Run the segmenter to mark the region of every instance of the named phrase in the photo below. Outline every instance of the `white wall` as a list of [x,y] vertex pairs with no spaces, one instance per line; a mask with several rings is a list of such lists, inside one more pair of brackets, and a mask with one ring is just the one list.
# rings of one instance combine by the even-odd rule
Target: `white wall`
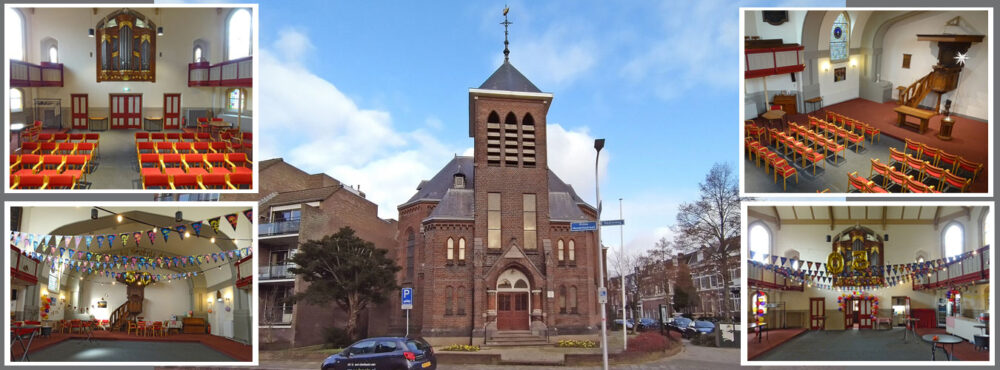
[[[937,62],[938,47],[936,42],[918,41],[916,34],[939,33],[979,34],[988,36],[980,43],[973,44],[967,53],[970,57],[962,71],[957,89],[942,96],[941,110],[946,99],[953,99],[952,111],[964,115],[988,121],[988,62],[988,46],[990,39],[988,32],[988,14],[984,11],[952,11],[923,16],[906,18],[894,24],[885,35],[881,71],[881,78],[890,82],[895,86],[908,86],[929,73]],[[946,27],[944,23],[957,16],[961,16],[962,22],[960,27]],[[934,107],[937,94],[931,92],[921,105]],[[909,69],[901,69],[903,53],[912,55]],[[893,99],[899,96],[893,88]]]
[[758,36],[762,39],[782,39],[784,43],[791,44],[801,44],[802,28],[806,15],[806,11],[788,11],[788,22],[775,26],[763,21],[762,11],[745,11],[744,27],[746,36]]
[[[187,83],[187,66],[192,60],[194,40],[201,39],[208,41],[209,62],[214,64],[223,61],[224,51],[225,23],[230,13],[228,8],[218,13],[217,8],[159,8],[159,16],[150,8],[134,8],[139,12],[147,16],[158,26],[164,27],[164,35],[156,38],[156,82],[96,82],[96,40],[87,36],[87,30],[94,27],[100,18],[115,10],[111,8],[100,8],[97,15],[93,15],[92,8],[40,8],[22,9],[27,25],[27,61],[35,63],[48,59],[41,49],[41,39],[52,38],[58,41],[59,61],[64,64],[64,87],[24,88],[26,95],[32,98],[58,98],[62,100],[64,109],[70,109],[70,93],[89,93],[89,103],[92,112],[106,112],[109,104],[109,93],[124,93],[123,88],[130,87],[129,93],[143,93],[143,115],[162,115],[163,93],[181,93],[182,108],[224,108],[225,88],[205,87],[188,88]],[[30,100],[26,100],[26,105],[31,105]]]
[[[157,321],[168,320],[174,315],[182,318],[192,306],[192,293],[186,280],[182,279],[169,282],[160,282],[149,285],[145,288],[142,316],[148,320]],[[88,311],[85,315],[101,320],[109,319],[112,312],[127,300],[127,287],[121,283],[111,284],[115,280],[110,277],[99,276],[95,274],[86,277],[82,282],[80,292],[80,304],[85,306]],[[153,274],[169,274],[173,271],[160,269],[149,270]],[[106,308],[97,308],[97,302],[103,299],[108,303]]]
[[[850,52],[849,61],[830,63],[830,57],[818,58],[818,67],[820,90],[824,105],[831,105],[860,97],[860,79],[863,61],[867,58],[856,52]],[[864,27],[871,12],[865,11],[848,11],[851,25],[851,30],[848,48],[852,49],[860,47]],[[837,11],[827,11],[819,28],[817,49],[821,51],[830,51],[830,32],[834,22],[841,12]],[[846,67],[846,79],[838,82],[834,82],[834,74],[835,68]]]

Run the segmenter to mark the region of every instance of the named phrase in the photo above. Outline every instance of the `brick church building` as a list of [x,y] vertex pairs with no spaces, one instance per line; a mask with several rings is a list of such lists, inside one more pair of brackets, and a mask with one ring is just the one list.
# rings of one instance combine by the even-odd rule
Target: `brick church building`
[[[542,92],[505,58],[504,62],[480,87],[469,89],[469,134],[474,140],[474,156],[456,156],[431,179],[420,182],[416,194],[399,207],[397,260],[402,269],[399,273],[400,285],[414,288],[414,307],[410,316],[410,331],[430,338],[465,337],[480,343],[518,342],[522,344],[543,343],[554,335],[591,335],[599,331],[600,317],[597,297],[598,273],[598,251],[595,232],[570,232],[570,223],[596,220],[596,210],[548,168],[546,140],[546,116],[554,94]],[[399,315],[391,315],[389,326],[395,329],[405,327],[402,311]],[[399,297],[394,297],[393,306],[399,308]]]

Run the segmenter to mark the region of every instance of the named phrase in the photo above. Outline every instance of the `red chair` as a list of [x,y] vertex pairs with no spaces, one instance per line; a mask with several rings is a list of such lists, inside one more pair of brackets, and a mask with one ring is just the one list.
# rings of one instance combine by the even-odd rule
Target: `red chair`
[[916,157],[928,161],[931,163],[936,165],[937,158],[940,151],[939,149],[929,146],[925,144],[921,143],[920,146],[920,151],[921,155]]
[[65,175],[69,175],[74,177],[75,181],[86,181],[86,177],[88,165],[88,156],[84,155],[71,155],[65,157],[65,167],[62,173]]
[[916,173],[911,175],[916,178],[917,181],[922,181],[923,178],[924,166],[926,162],[908,155],[906,158],[906,172],[914,172]]
[[845,159],[846,157],[845,146],[841,145],[834,140],[826,140],[824,144],[823,144],[826,150],[826,154],[829,155],[830,151],[834,153],[835,160],[835,164],[839,164],[839,157],[838,153],[845,152]]
[[797,170],[786,162],[784,159],[778,159],[773,163],[774,167],[774,173],[775,183],[779,174],[783,179],[783,190],[787,191],[787,179],[793,175],[795,176],[797,185],[798,181],[798,177]]
[[225,154],[217,153],[209,153],[204,155],[204,160],[209,166],[209,172],[215,174],[229,174],[232,172],[227,168],[228,164],[226,160]]
[[871,161],[871,169],[869,179],[870,180],[874,177],[874,173],[880,175],[882,180],[879,185],[884,186],[887,179],[889,168],[887,165],[881,163],[878,158],[872,158]]
[[48,154],[52,154],[56,151],[58,147],[58,143],[50,142],[39,142],[39,148],[36,154],[41,154],[43,155]]
[[166,136],[166,140],[173,141],[180,141],[180,133],[176,132],[169,132],[171,133],[166,133],[165,138]]
[[151,142],[140,142],[136,144],[136,152],[137,158],[143,154],[156,154],[156,149],[155,144],[157,143]]
[[860,176],[856,171],[848,174],[848,192],[852,188],[862,193],[866,192],[869,180],[861,176]]
[[97,150],[96,144],[92,142],[83,142],[77,144],[74,154],[79,155],[84,155],[88,157],[88,161],[92,160],[96,154]]
[[866,124],[864,127],[864,133],[869,136],[872,144],[874,144],[876,136],[877,137],[878,137],[880,143],[880,129],[874,127]]
[[46,189],[75,189],[77,184],[74,176],[70,175],[62,174],[52,175],[46,176]]
[[83,327],[83,322],[80,320],[75,319],[70,321],[70,333],[79,328],[82,333]]
[[25,155],[21,155],[18,162],[10,167],[10,173],[14,175],[19,176],[34,174],[36,173],[35,168],[37,165],[41,163],[41,155],[27,154]]
[[177,142],[175,143],[174,144],[174,152],[178,154],[186,154],[193,153],[192,147],[192,143],[188,142]]
[[154,174],[162,174],[160,155],[156,154],[141,154],[139,160],[141,176],[145,177]]
[[903,172],[890,168],[889,173],[888,179],[891,183],[896,185],[900,187],[900,192],[905,191],[906,185],[908,181],[913,176],[906,176]]
[[142,333],[144,336],[147,329],[147,322],[145,321],[138,321],[136,324],[136,334]]
[[155,142],[156,148],[156,152],[159,154],[170,154],[175,153],[174,148],[174,142],[166,141]]
[[937,182],[932,182],[938,189],[942,189],[941,185],[945,180],[945,174],[946,170],[936,166],[932,165],[928,162],[925,161],[924,168],[924,176],[923,181],[928,181],[926,180],[933,179]]
[[184,173],[183,162],[181,155],[177,154],[163,154],[160,159],[160,163],[164,173],[171,175],[182,174]]
[[906,188],[909,192],[914,193],[939,193],[939,191],[934,190],[934,186],[929,186],[919,181],[915,180],[911,178],[912,179],[908,179]]
[[142,181],[143,189],[171,189],[168,175],[160,173],[150,173],[142,176]]
[[227,176],[228,180],[226,181],[230,188],[235,189],[247,189],[251,188],[252,184],[252,173],[234,173]]
[[960,190],[960,192],[965,192],[968,188],[971,182],[971,180],[962,177],[958,175],[953,174],[950,170],[945,170],[944,179],[944,183],[951,187],[956,188]]
[[49,176],[59,174],[62,172],[62,168],[64,164],[64,156],[58,155],[46,155],[42,157],[42,161],[36,166],[36,173],[45,176]]
[[52,141],[57,143],[62,142],[67,142],[69,139],[69,134],[67,133],[54,133]]
[[165,134],[161,132],[155,132],[150,134],[150,139],[153,141],[164,141],[165,139]]
[[196,133],[196,140],[200,142],[211,142],[212,140],[211,134],[207,132],[200,132]]
[[74,154],[76,147],[76,143],[63,142],[59,143],[55,151],[53,151],[53,154],[68,155]]
[[245,153],[230,153],[226,155],[226,161],[229,166],[232,173],[252,173],[252,164],[247,157]]
[[71,135],[70,133],[69,141],[76,142],[81,142],[85,141],[85,135],[82,133],[72,133]]
[[199,175],[208,174],[208,168],[205,162],[203,154],[185,154],[183,158],[184,166],[187,173]]
[[938,153],[936,165],[945,169],[954,171],[957,165],[958,161],[958,155],[950,154],[945,152],[942,150]]
[[37,141],[40,142],[51,142],[54,136],[50,133],[39,133],[37,136]]
[[910,154],[914,156],[919,158],[921,154],[921,143],[911,140],[908,138],[904,138],[905,141],[904,154]]
[[817,163],[822,162],[825,171],[825,155],[821,153],[818,153],[808,148],[803,151],[803,167],[805,167],[806,160],[812,164],[812,172],[814,176],[815,174]]
[[10,184],[10,188],[13,189],[18,189],[20,180],[19,176],[11,175],[9,177]]
[[18,184],[17,189],[45,189],[46,181],[46,177],[42,175],[32,174],[18,175]]
[[187,132],[183,132],[185,133],[181,133],[180,138],[181,136],[181,140],[190,142],[195,141],[196,136],[195,133]]
[[872,182],[873,181],[869,181],[867,184],[866,191],[864,192],[871,193],[888,193],[888,191]]
[[170,183],[171,189],[200,189],[199,179],[197,174],[183,173],[178,173],[170,175]]
[[214,141],[210,143],[210,148],[213,152],[218,153],[228,153],[229,151],[228,143],[224,142]]
[[163,323],[159,321],[154,321],[152,325],[152,332],[154,336],[158,335],[162,336],[164,327]]
[[967,172],[971,174],[970,179],[971,181],[975,181],[975,179],[983,168],[983,164],[979,163],[973,162],[962,157],[958,157],[957,167],[955,172],[957,173],[959,170]]
[[204,154],[211,153],[210,144],[209,142],[203,142],[198,141],[191,143],[193,152]]
[[905,153],[897,151],[894,147],[890,147],[890,161],[889,165],[896,163],[900,164],[900,169],[904,166],[906,161],[906,157]]
[[18,151],[19,154],[34,154],[38,151],[40,146],[38,142],[22,142],[20,147]]
[[211,173],[200,175],[200,183],[202,189],[231,189],[227,183],[227,174],[221,173]]
[[136,143],[142,142],[151,140],[150,139],[150,133],[148,132],[136,132],[135,135],[135,139]]
[[[99,156],[99,151],[100,135],[97,133],[86,133],[85,136],[85,142],[93,144],[92,149],[92,156],[96,157]],[[80,149],[78,146],[78,152]]]

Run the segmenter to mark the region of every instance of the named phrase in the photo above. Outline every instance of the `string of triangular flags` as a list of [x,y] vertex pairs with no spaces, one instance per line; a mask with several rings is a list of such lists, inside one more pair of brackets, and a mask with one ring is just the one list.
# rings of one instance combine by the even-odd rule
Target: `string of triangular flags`
[[[147,230],[115,234],[95,235],[57,235],[26,233],[15,231],[11,232],[10,243],[24,250],[40,251],[50,247],[76,251],[85,249],[89,251],[93,247],[99,249],[105,247],[112,248],[116,240],[120,242],[122,247],[127,247],[131,241],[137,247],[145,240],[151,245],[155,244],[160,236],[165,243],[174,234],[184,241],[189,226],[197,238],[206,224],[216,233],[220,233],[221,221],[223,217],[235,232],[240,220],[239,213],[232,213],[223,216],[219,216],[187,224],[180,224],[170,228],[156,228]],[[240,212],[248,222],[253,222],[252,209],[248,209]]]
[[[939,271],[946,270],[948,265],[954,263],[959,263],[986,251],[990,246],[964,253],[956,256],[921,262],[916,262],[901,264],[889,264],[882,266],[872,266],[867,269],[859,270],[854,270],[850,273],[834,274],[828,273],[825,268],[826,263],[762,254],[762,262],[756,260],[757,253],[751,251],[748,264],[772,271],[801,283],[809,283],[819,288],[840,290],[847,289],[877,289],[910,282],[916,277],[928,274],[933,271]],[[840,282],[835,287],[834,282]]]

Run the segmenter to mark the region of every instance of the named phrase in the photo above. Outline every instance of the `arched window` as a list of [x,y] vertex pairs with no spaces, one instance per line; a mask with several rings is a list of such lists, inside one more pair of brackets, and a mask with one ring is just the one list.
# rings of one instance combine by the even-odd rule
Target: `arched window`
[[454,292],[452,286],[447,286],[445,292],[445,315],[453,315],[453,304]]
[[51,63],[58,63],[58,51],[57,47],[53,45],[49,47],[48,52],[48,61]]
[[943,246],[945,258],[951,258],[962,254],[964,250],[964,231],[961,224],[953,222],[945,227],[943,235]]
[[193,62],[197,63],[201,61],[203,54],[203,50],[201,46],[195,46],[193,53]]
[[557,240],[557,260],[560,265],[564,264],[564,256],[565,248],[564,243],[562,239]]
[[490,123],[500,123],[500,119],[499,116],[496,111],[491,111],[488,117],[487,122]]
[[749,250],[754,253],[754,260],[760,262],[764,262],[764,254],[770,254],[771,238],[770,232],[762,223],[755,223],[749,227]]
[[18,10],[11,8],[5,14],[5,54],[8,59],[17,60],[24,60],[25,47],[24,42],[24,37],[25,33],[23,16]]
[[447,263],[449,264],[453,261],[454,257],[454,241],[452,238],[448,238],[446,244],[446,255]]
[[568,243],[568,260],[569,260],[571,264],[575,264],[576,259],[575,258],[575,244],[574,240],[570,239]]
[[415,234],[411,228],[408,233],[406,248],[406,277],[408,281],[413,281],[414,273],[414,265],[415,243]]
[[23,112],[23,95],[22,91],[18,88],[11,88],[9,94],[10,112]]
[[983,235],[982,246],[990,245],[993,243],[994,233],[993,234],[994,224],[993,226],[994,220],[993,213],[989,209],[985,209],[986,215],[984,219],[982,227],[983,231]]
[[534,126],[535,122],[532,115],[530,113],[526,113],[524,118],[523,119],[522,124],[528,126]]
[[834,22],[831,29],[830,44],[830,62],[836,62],[845,61],[849,59],[849,48],[850,20],[848,14],[845,12],[841,12],[837,17]]
[[562,315],[563,314],[567,313],[566,291],[566,287],[564,285],[559,287],[559,299],[558,297],[559,311]]
[[234,113],[239,112],[246,109],[244,96],[242,90],[238,88],[234,88],[227,92],[227,97],[226,110]]
[[569,295],[568,299],[570,308],[570,313],[578,313],[577,290],[576,286],[571,286],[569,291]]
[[457,290],[457,299],[456,310],[458,315],[465,315],[465,286],[459,286]]
[[460,238],[458,244],[458,259],[460,263],[464,262],[465,260],[466,245],[466,241],[464,238]]
[[231,60],[246,57],[251,55],[252,41],[252,19],[249,10],[245,9],[236,9],[230,16],[227,28],[227,60]]

